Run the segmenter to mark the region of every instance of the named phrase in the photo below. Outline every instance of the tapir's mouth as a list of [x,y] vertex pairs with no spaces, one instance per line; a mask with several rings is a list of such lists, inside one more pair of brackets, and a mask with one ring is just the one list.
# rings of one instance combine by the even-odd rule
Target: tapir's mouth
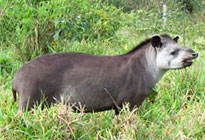
[[193,64],[192,58],[188,58],[190,59],[185,59],[183,62],[183,64],[185,67],[190,66]]
[[183,63],[183,64],[185,67],[190,66],[193,64],[193,61],[191,61],[197,57],[191,57],[189,58],[184,60]]

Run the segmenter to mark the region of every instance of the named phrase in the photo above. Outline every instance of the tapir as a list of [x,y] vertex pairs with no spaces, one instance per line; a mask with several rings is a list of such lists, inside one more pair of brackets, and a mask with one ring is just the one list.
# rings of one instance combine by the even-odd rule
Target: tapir
[[131,111],[135,107],[139,107],[152,91],[156,84],[168,70],[185,68],[191,66],[193,62],[192,60],[198,57],[198,53],[189,48],[179,44],[178,43],[179,36],[172,38],[166,34],[162,34],[160,35],[153,35],[152,37],[145,40],[128,52],[123,54],[111,56],[105,55],[95,55],[82,53],[68,52],[49,54],[34,59],[25,64],[15,73],[13,81],[12,88],[14,99],[16,102],[16,93],[18,93],[20,100],[19,106],[20,110],[29,110],[40,103],[42,99],[45,99],[45,104],[49,105],[54,104],[59,101],[63,101],[67,105],[71,106],[76,109],[83,105],[85,112],[95,112],[114,109],[117,115],[118,114],[124,103],[129,103]]

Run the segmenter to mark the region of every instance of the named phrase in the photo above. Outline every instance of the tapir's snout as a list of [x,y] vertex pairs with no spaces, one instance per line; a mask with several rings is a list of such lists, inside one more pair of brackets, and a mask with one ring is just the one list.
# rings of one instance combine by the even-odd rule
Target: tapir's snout
[[190,50],[191,54],[191,56],[183,61],[183,63],[184,67],[191,66],[193,64],[192,60],[197,58],[199,55],[198,53],[193,51],[194,50]]
[[197,52],[193,52],[192,55],[193,59],[197,58],[198,57],[198,53]]
[[199,54],[191,49],[190,50],[189,48],[187,52],[189,53],[189,57],[191,57],[188,59],[194,59],[198,57],[199,55]]

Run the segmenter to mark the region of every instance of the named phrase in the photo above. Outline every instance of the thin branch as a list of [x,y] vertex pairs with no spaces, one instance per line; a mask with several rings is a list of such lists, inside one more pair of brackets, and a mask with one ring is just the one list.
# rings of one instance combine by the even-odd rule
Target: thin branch
[[115,100],[112,96],[105,87],[104,89],[109,96],[113,102],[116,108],[119,109],[120,109],[120,108]]

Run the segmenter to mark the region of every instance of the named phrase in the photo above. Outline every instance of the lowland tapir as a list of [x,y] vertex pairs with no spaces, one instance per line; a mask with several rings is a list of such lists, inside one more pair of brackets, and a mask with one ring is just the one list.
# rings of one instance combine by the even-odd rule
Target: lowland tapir
[[160,35],[155,35],[152,37],[147,39],[134,48],[130,51],[124,54],[112,56],[86,54],[82,53],[74,53],[70,52],[66,53],[58,53],[45,55],[35,59],[22,66],[16,73],[14,77],[12,88],[14,99],[16,102],[16,92],[19,92],[20,102],[19,108],[23,110],[27,109],[31,109],[34,105],[39,103],[45,96],[46,103],[49,105],[63,100],[67,104],[76,109],[81,106],[84,106],[84,112],[95,112],[113,109],[118,113],[124,103],[129,103],[132,110],[135,106],[139,107],[152,90],[156,84],[167,71],[171,69],[181,69],[192,65],[192,59],[198,58],[198,53],[177,43],[179,38],[178,36],[172,38],[166,34],[162,34]]

